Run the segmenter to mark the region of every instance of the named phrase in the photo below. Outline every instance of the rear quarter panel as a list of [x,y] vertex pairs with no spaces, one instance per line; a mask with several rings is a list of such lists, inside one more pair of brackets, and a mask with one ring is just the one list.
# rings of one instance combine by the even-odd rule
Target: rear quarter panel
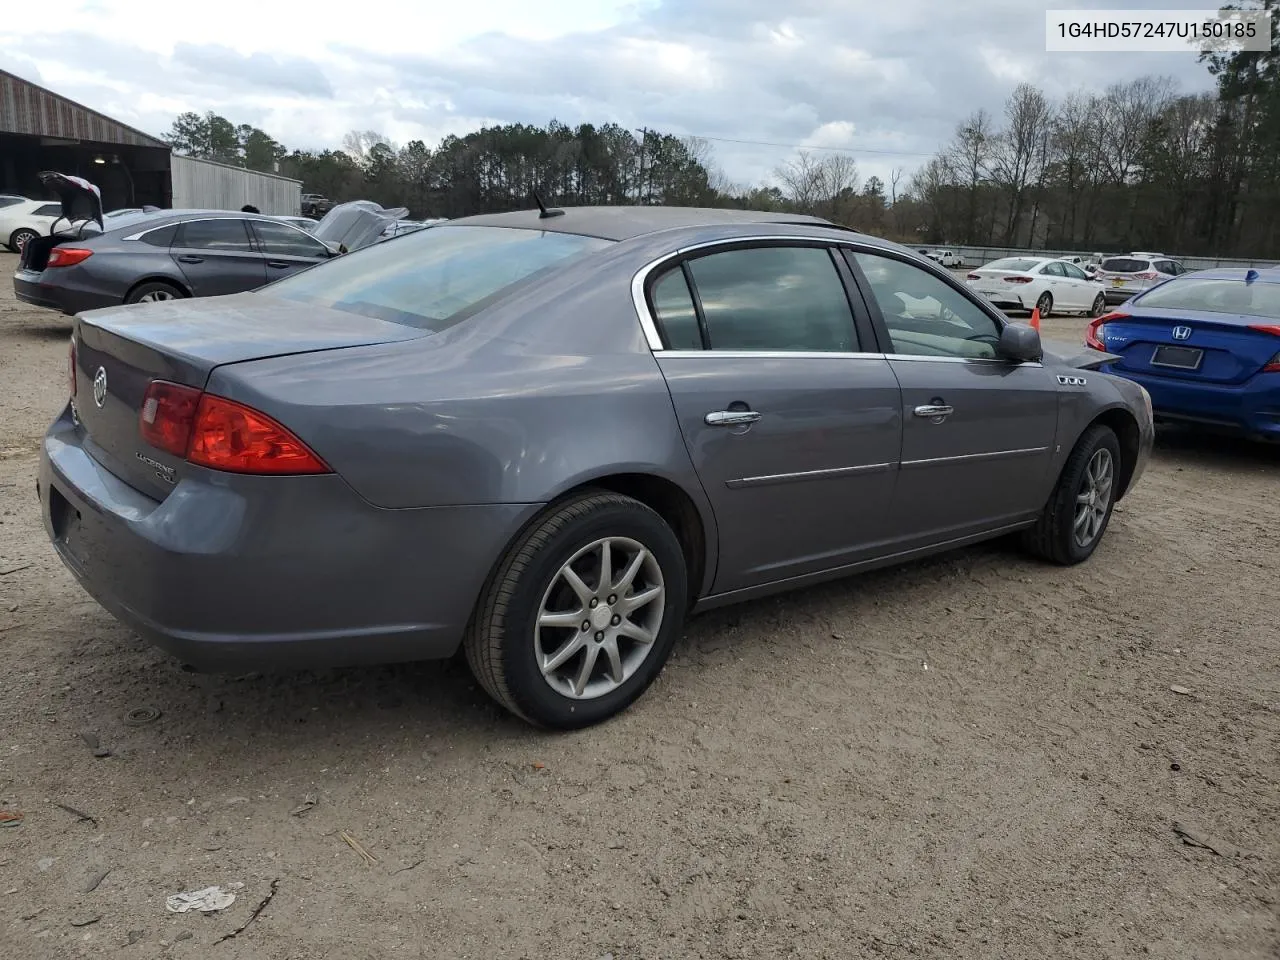
[[629,293],[635,259],[608,251],[552,277],[443,332],[412,341],[231,364],[213,370],[207,389],[261,409],[292,429],[371,503],[386,508],[450,505],[544,503],[581,484],[614,473],[644,473],[676,483],[696,504],[713,544],[711,516],[678,427],[666,382],[642,334]]

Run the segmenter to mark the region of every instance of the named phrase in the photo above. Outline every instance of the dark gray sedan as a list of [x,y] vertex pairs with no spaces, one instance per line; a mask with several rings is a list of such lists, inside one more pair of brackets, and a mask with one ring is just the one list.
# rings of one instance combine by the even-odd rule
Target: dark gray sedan
[[462,647],[483,688],[515,714],[550,727],[583,727],[626,708],[660,672],[688,614],[1016,532],[1034,554],[1063,565],[1088,559],[1104,535],[1114,505],[1140,477],[1154,439],[1148,397],[1138,385],[1044,353],[1035,329],[1008,321],[936,265],[900,246],[787,214],[643,207],[512,213],[455,220],[347,255],[249,294],[91,311],[74,321],[69,404],[46,434],[38,488],[54,548],[90,594],[141,633],[195,667],[305,666],[446,658]]
[[220,296],[252,290],[378,239],[399,210],[386,211],[374,204],[358,202],[337,207],[310,231],[276,217],[218,210],[163,210],[104,218],[105,232],[84,236],[80,232],[40,239],[25,248],[13,281],[18,300],[70,314],[108,306],[194,297]]

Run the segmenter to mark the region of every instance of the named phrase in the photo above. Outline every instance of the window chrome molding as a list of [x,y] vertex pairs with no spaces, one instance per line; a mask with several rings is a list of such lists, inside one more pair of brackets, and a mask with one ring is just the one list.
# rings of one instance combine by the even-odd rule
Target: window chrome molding
[[767,475],[726,480],[724,485],[731,489],[750,488],[806,481],[816,481],[843,477],[858,474],[867,474],[885,472],[893,468],[893,463],[877,463],[781,474]]
[[653,351],[659,359],[666,360],[721,358],[732,359],[816,359],[824,358],[833,359],[864,359],[885,360],[885,355],[877,352],[791,351],[770,350],[766,351],[732,350],[660,350]]
[[954,456],[902,461],[900,465],[902,469],[907,469],[970,461],[978,461],[1031,456],[1049,451],[1048,445],[1039,447],[1025,448],[987,452]]
[[[873,352],[754,351],[672,350],[664,347],[656,321],[648,305],[645,289],[651,275],[661,267],[694,252],[713,248],[756,243],[786,243],[842,247],[874,255],[891,255],[895,252],[864,242],[845,238],[768,234],[753,236],[737,236],[691,244],[666,253],[640,267],[633,277],[631,287],[633,305],[648,346],[655,356],[680,358],[716,356],[743,358],[812,358],[821,357],[844,358],[869,358],[934,362],[1009,364],[1013,361],[996,358],[941,357]],[[1041,367],[1042,363],[1038,361],[1016,364],[1025,367]],[[1003,323],[1013,322],[1004,317]]]

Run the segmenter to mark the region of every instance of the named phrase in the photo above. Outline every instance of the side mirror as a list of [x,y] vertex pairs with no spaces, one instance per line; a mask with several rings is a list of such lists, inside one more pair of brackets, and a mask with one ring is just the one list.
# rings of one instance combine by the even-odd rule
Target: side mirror
[[1039,332],[1027,324],[1019,323],[1008,323],[1002,331],[997,349],[999,357],[1018,363],[1037,362],[1043,360],[1043,351]]

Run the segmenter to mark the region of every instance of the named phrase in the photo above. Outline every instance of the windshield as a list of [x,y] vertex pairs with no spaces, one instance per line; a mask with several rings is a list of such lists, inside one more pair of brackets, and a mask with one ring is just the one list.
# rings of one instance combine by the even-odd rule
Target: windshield
[[516,283],[613,245],[611,241],[577,235],[520,229],[458,225],[415,231],[396,239],[394,243],[376,244],[261,288],[265,295],[346,311],[437,332],[473,314]]
[[1041,262],[1037,260],[1029,259],[1010,258],[1006,259],[998,260],[986,265],[983,269],[1001,270],[1023,272],[1033,269]]
[[1280,321],[1280,284],[1260,281],[1245,284],[1244,280],[1184,277],[1168,281],[1139,298],[1143,307],[1177,310],[1186,310],[1245,315]]

